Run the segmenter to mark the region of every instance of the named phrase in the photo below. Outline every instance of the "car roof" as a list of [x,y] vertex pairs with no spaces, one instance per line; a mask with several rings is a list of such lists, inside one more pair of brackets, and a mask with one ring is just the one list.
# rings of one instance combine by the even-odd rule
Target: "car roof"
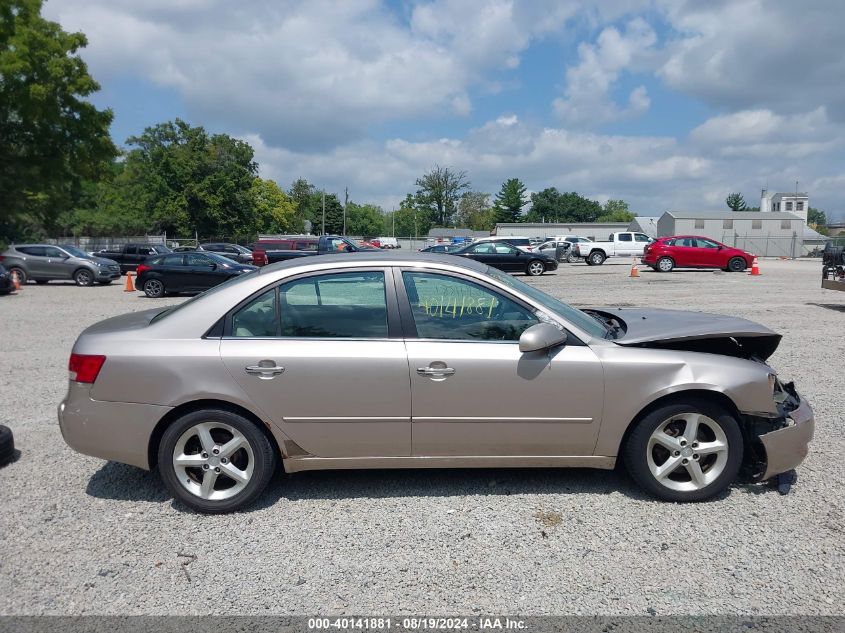
[[441,263],[482,272],[487,270],[487,265],[468,258],[422,252],[410,253],[396,253],[392,251],[364,251],[339,254],[316,255],[293,259],[275,263],[260,268],[260,274],[269,274],[279,270],[283,270],[308,267],[314,264],[346,262],[357,266],[369,264],[387,266],[407,265],[412,266],[418,263]]

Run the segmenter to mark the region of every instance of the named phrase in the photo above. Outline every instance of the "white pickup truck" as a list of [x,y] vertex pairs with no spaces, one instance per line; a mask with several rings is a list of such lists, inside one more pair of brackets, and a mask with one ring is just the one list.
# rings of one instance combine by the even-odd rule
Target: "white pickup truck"
[[617,232],[609,235],[608,240],[592,242],[581,242],[572,245],[578,256],[584,258],[588,265],[600,265],[609,257],[642,257],[645,247],[653,239],[643,233],[635,232]]

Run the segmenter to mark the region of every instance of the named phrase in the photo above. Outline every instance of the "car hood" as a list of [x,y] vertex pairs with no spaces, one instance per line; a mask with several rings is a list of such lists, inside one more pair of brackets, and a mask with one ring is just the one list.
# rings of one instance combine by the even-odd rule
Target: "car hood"
[[777,348],[782,337],[761,324],[741,318],[708,313],[674,310],[627,308],[600,308],[588,311],[604,319],[611,318],[622,322],[625,332],[614,342],[626,346],[655,347],[723,354],[747,358],[755,357],[765,361]]
[[105,266],[114,265],[119,264],[114,260],[102,257],[96,256],[89,258],[98,264]]

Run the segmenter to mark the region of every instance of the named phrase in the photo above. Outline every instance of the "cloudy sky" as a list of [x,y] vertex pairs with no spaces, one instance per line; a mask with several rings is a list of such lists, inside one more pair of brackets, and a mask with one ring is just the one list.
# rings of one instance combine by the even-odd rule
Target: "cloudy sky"
[[301,176],[334,192],[349,186],[350,198],[391,207],[412,190],[415,178],[437,163],[466,170],[475,189],[496,192],[504,178],[520,177],[532,192],[550,186],[600,199],[624,198],[638,214],[657,215],[668,209],[722,210],[727,192],[742,191],[750,205],[758,205],[761,186],[776,191],[807,190],[812,204],[841,219],[845,214],[845,49],[842,38],[845,6],[840,0],[650,0],[548,0],[168,0],[48,0],[44,13],[68,30],[82,30],[90,40],[83,56],[103,89],[93,101],[115,111],[113,133],[118,143],[152,124],[177,117],[251,142],[263,175],[286,185]]

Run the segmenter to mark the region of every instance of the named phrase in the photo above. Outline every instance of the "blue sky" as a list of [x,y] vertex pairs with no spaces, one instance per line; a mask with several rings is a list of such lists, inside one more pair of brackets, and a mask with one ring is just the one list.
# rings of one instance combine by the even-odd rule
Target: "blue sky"
[[49,0],[44,12],[68,29],[84,31],[90,42],[82,54],[102,88],[93,101],[114,111],[113,135],[119,143],[150,125],[178,117],[247,140],[255,147],[262,174],[286,186],[300,175],[331,191],[349,187],[353,199],[391,206],[412,190],[415,178],[437,163],[466,170],[475,189],[493,194],[507,177],[520,177],[532,192],[551,185],[600,199],[623,198],[640,214],[658,214],[669,209],[720,210],[729,191],[741,191],[753,205],[767,180],[772,190],[791,190],[798,179],[815,205],[835,217],[843,215],[845,92],[838,25],[845,21],[845,8],[832,1],[743,0],[707,3],[678,0],[607,0],[600,2],[477,0],[433,0],[259,1],[235,4],[219,0]]

